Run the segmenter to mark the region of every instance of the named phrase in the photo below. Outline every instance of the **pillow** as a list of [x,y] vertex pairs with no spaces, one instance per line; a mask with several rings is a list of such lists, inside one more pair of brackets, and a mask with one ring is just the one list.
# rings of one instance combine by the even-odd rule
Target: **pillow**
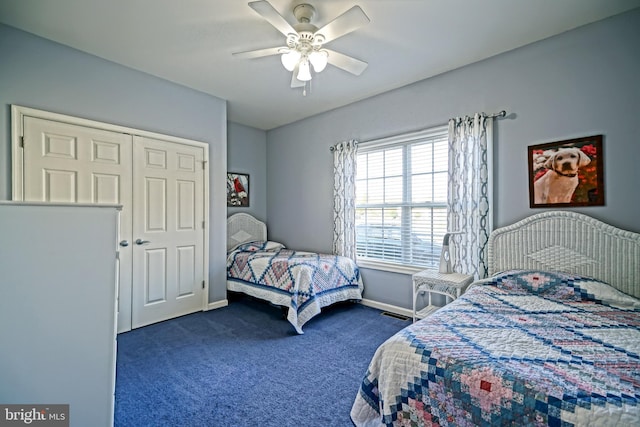
[[636,309],[640,308],[640,300],[630,296],[618,290],[604,282],[589,278],[585,278],[575,284],[580,288],[580,293],[583,298],[597,301],[607,305],[625,309]]
[[495,274],[491,279],[497,287],[513,291],[518,291],[526,293],[531,293],[541,295],[554,291],[558,285],[567,284],[570,279],[565,274],[560,273],[532,270],[511,270]]
[[249,242],[238,245],[235,249],[237,251],[247,252],[268,251],[276,251],[285,247],[283,244],[277,242],[269,241],[252,241],[254,242]]
[[264,250],[267,251],[274,251],[285,248],[285,245],[278,242],[270,241],[265,242]]
[[563,300],[586,301],[594,301],[621,308],[627,308],[631,309],[640,308],[640,300],[624,294],[605,282],[589,277],[567,273],[531,270],[511,270],[495,274],[488,282],[511,292],[531,293],[550,298]]

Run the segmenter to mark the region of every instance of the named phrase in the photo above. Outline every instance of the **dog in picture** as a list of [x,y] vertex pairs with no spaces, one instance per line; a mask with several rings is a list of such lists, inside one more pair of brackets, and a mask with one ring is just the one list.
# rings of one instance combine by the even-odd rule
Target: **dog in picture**
[[574,147],[565,147],[558,150],[547,159],[544,165],[546,169],[548,169],[546,173],[534,182],[534,199],[536,204],[570,203],[573,194],[579,182],[578,175],[578,170],[591,162],[590,158],[578,148]]

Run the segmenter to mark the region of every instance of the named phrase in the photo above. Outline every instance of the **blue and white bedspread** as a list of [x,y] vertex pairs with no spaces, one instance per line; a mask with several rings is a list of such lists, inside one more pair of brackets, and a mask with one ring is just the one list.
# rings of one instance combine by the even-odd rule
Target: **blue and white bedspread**
[[277,305],[289,307],[287,318],[299,334],[303,333],[302,326],[310,319],[321,312],[321,308],[337,302],[362,299],[363,285],[358,267],[351,259],[340,256],[289,250],[277,242],[253,242],[244,244],[229,253],[227,259],[227,288],[232,291],[241,292],[270,302]]
[[605,283],[579,276],[537,271],[509,271],[475,283],[463,296],[430,316],[402,330],[379,347],[370,364],[352,408],[351,417],[356,426],[587,426],[640,426],[640,301],[619,292]]

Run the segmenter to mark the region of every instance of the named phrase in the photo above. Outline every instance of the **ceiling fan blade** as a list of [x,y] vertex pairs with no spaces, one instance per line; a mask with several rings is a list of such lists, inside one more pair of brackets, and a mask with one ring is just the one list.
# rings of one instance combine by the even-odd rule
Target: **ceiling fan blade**
[[279,47],[275,47],[255,50],[242,52],[233,53],[232,55],[241,58],[246,59],[250,59],[274,55],[282,53],[282,49],[289,49],[286,47],[283,46]]
[[325,49],[328,53],[328,63],[333,65],[348,72],[358,76],[368,67],[368,63],[329,49]]
[[276,9],[267,1],[255,1],[247,4],[279,31],[286,36],[290,34],[297,34],[296,30],[292,27]]
[[370,22],[369,18],[367,16],[359,6],[355,6],[350,9],[327,24],[318,30],[317,30],[315,34],[321,34],[324,38],[324,43],[326,43],[351,32],[365,25]]

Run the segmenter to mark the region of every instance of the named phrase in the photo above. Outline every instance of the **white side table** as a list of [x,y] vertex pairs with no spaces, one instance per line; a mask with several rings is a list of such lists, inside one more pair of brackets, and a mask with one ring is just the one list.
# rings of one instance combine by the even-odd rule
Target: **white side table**
[[[425,270],[412,275],[413,286],[413,321],[424,318],[442,307],[432,304],[432,293],[444,295],[447,304],[460,296],[473,281],[473,276],[457,273],[444,274],[434,270]],[[427,291],[429,294],[427,306],[419,310],[416,309],[417,296]]]

